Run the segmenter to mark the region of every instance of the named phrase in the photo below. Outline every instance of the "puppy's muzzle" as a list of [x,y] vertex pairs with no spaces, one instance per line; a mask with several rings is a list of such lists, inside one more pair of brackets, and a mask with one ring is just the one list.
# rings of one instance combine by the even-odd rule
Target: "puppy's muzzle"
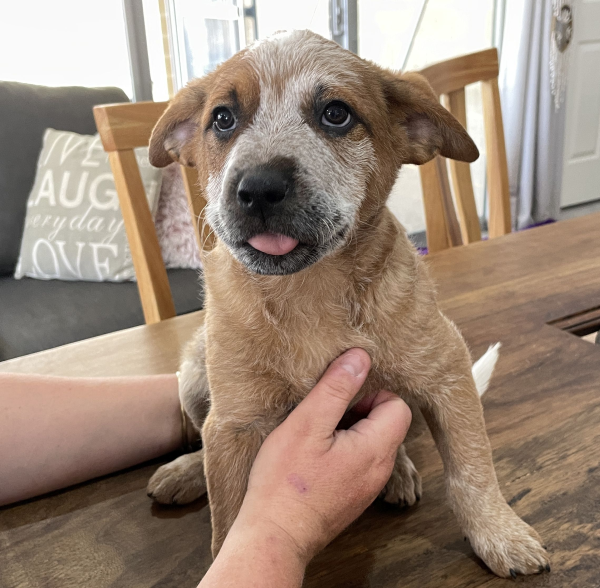
[[313,188],[310,184],[308,174],[300,168],[294,159],[285,157],[248,165],[249,153],[244,166],[231,168],[224,182],[224,196],[221,202],[217,227],[219,235],[236,258],[252,272],[265,275],[286,275],[297,272],[316,262],[343,242],[347,226],[339,214],[327,199],[327,194]]
[[280,212],[286,199],[290,197],[293,185],[293,170],[288,168],[258,167],[245,172],[239,182],[237,189],[237,201],[240,207],[247,215],[257,217],[264,220]]

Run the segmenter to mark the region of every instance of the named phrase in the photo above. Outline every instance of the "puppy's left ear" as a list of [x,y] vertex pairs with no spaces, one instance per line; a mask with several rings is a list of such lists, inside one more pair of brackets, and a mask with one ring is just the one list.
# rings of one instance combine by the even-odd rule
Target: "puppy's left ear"
[[471,138],[462,126],[439,102],[433,90],[425,78],[417,73],[407,73],[400,76],[391,74],[384,77],[384,91],[395,132],[400,129],[404,131],[408,140],[407,150],[402,155],[403,163],[425,164],[438,154],[451,159],[469,162],[475,161],[479,156],[479,151]]

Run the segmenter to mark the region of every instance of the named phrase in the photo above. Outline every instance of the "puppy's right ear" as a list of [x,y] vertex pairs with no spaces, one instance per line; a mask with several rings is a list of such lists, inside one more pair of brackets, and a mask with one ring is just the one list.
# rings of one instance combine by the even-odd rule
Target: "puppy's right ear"
[[473,162],[479,157],[479,151],[471,138],[455,117],[441,105],[433,90],[426,79],[420,74],[413,72],[398,75],[380,69],[393,128],[403,131],[406,148],[402,154],[402,163],[423,164],[434,158],[438,153],[442,156],[460,161]]
[[183,165],[191,167],[195,167],[195,152],[198,144],[202,113],[206,98],[202,80],[195,80],[177,93],[155,126],[150,139],[149,150],[149,159],[151,164],[156,167],[164,167],[175,161]]

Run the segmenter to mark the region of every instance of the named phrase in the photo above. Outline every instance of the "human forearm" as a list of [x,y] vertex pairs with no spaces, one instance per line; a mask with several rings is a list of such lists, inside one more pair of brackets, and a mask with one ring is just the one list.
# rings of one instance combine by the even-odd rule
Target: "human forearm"
[[124,378],[62,378],[0,374],[0,504],[7,504],[125,468],[174,450],[181,442],[181,428],[176,375]]
[[297,549],[290,537],[285,535],[280,528],[270,526],[264,521],[257,521],[253,524],[238,519],[232,528],[217,558],[197,588],[301,588],[306,564],[298,555]]

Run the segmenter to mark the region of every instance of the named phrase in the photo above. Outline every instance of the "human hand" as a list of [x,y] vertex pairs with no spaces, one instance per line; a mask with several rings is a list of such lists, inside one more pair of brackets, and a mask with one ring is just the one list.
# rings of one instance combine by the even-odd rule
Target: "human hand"
[[253,465],[243,506],[230,534],[267,533],[271,543],[287,544],[303,565],[362,513],[378,495],[390,477],[398,448],[407,433],[411,420],[410,409],[398,396],[384,390],[359,402],[360,412],[368,415],[345,431],[335,429],[365,380],[370,368],[370,357],[361,349],[351,349],[333,362],[317,385],[280,426],[267,437]]

